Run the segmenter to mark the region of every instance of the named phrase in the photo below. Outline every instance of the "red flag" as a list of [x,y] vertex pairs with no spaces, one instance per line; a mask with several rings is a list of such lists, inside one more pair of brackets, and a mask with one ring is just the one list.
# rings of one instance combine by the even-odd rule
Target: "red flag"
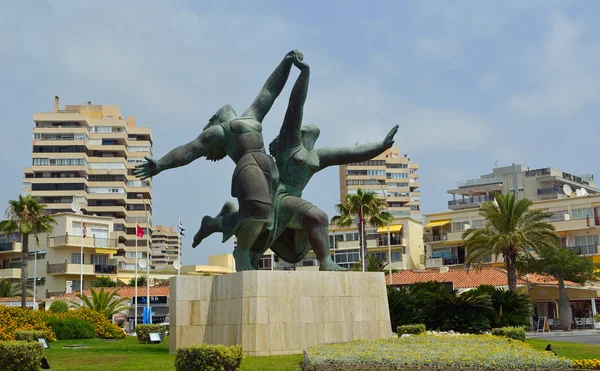
[[144,231],[140,226],[136,224],[136,233],[137,237],[142,238],[144,235]]
[[86,238],[87,234],[87,230],[86,226],[84,222],[82,222],[82,237],[85,238]]

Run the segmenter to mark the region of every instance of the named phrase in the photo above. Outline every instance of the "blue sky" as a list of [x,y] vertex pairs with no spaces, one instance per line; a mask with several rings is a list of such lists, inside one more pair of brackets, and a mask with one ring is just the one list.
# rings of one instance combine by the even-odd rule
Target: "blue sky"
[[[2,181],[0,185],[0,205],[20,193],[23,168],[31,164],[32,114],[37,111],[51,111],[55,94],[63,104],[118,104],[123,114],[136,116],[138,125],[150,127],[154,133],[154,156],[161,156],[174,147],[195,138],[219,106],[229,103],[240,113],[249,105],[270,73],[289,49],[300,49],[311,66],[311,83],[303,122],[322,128],[318,146],[345,146],[360,142],[381,140],[394,124],[400,125],[395,144],[420,166],[423,212],[446,211],[448,193],[458,180],[473,178],[490,171],[497,160],[500,167],[520,162],[533,168],[551,166],[576,174],[600,174],[597,158],[598,111],[600,96],[600,32],[597,20],[600,4],[592,1],[374,1],[370,2],[328,1],[281,2],[277,1],[86,1],[0,0],[0,138]],[[165,172],[154,179],[154,224],[175,225],[180,215],[188,233],[184,241],[185,264],[205,262],[208,255],[231,252],[231,245],[221,245],[218,236],[191,250],[191,239],[203,215],[216,213],[229,195],[233,163],[228,159],[216,163],[199,160],[186,167]],[[331,168],[314,177],[303,195],[331,215],[339,198],[337,168]],[[264,122],[264,138],[268,143],[279,130],[295,74]]]

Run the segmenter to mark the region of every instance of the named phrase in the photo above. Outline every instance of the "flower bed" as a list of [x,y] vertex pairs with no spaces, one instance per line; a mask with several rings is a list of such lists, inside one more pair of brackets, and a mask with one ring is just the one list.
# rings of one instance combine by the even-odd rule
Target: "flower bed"
[[403,370],[408,369],[431,370],[454,369],[468,370],[483,369],[523,370],[527,369],[546,370],[567,370],[573,368],[571,360],[558,357],[551,353],[538,351],[523,342],[489,335],[450,335],[444,336],[420,335],[401,338],[390,338],[373,341],[360,340],[343,343],[321,345],[309,348],[305,351],[304,370],[319,371],[344,369],[345,370]]
[[49,341],[55,340],[54,332],[46,325],[44,318],[44,312],[38,311],[34,311],[30,309],[23,309],[19,307],[0,306],[0,341],[15,340],[14,331],[21,330],[33,330],[42,331],[46,336]]

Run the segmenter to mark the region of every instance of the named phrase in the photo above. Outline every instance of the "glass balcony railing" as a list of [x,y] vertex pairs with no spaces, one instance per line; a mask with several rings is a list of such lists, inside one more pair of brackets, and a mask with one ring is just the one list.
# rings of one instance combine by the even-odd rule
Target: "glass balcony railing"
[[448,201],[448,205],[449,207],[465,205],[465,206],[470,205],[478,205],[484,202],[492,201],[494,200],[494,196],[478,196],[480,197],[472,198],[468,198],[457,200],[452,200]]

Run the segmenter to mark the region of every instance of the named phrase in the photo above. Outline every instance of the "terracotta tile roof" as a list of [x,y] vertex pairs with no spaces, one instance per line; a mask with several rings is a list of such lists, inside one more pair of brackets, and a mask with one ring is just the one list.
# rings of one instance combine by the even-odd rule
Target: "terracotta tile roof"
[[[150,287],[150,296],[169,296],[169,286],[162,286],[158,287]],[[135,287],[123,287],[118,289],[118,296],[130,298],[135,296]],[[54,299],[72,299],[76,298],[76,294],[72,293],[64,295],[56,296],[55,295]],[[146,296],[147,291],[145,286],[140,286],[142,287],[138,287],[138,296]],[[89,289],[87,289],[82,292],[87,296],[91,296],[91,293]],[[105,290],[112,290],[112,288],[105,288]]]
[[[535,274],[529,274],[524,277],[525,279],[531,283],[535,284],[558,285],[558,281],[554,278],[550,276],[546,276]],[[582,286],[574,282],[569,281],[565,281],[565,286]]]
[[[438,270],[426,270],[420,271],[408,270],[394,273],[392,276],[392,285],[405,285],[423,282],[433,281],[444,282],[452,282],[455,289],[462,289],[478,287],[483,284],[497,286],[507,286],[507,274],[505,270],[498,268],[483,268],[480,270],[470,270],[463,269],[457,270],[453,270],[443,273]],[[517,285],[524,285],[525,281],[521,279],[517,279]],[[386,285],[389,280],[386,275]]]

